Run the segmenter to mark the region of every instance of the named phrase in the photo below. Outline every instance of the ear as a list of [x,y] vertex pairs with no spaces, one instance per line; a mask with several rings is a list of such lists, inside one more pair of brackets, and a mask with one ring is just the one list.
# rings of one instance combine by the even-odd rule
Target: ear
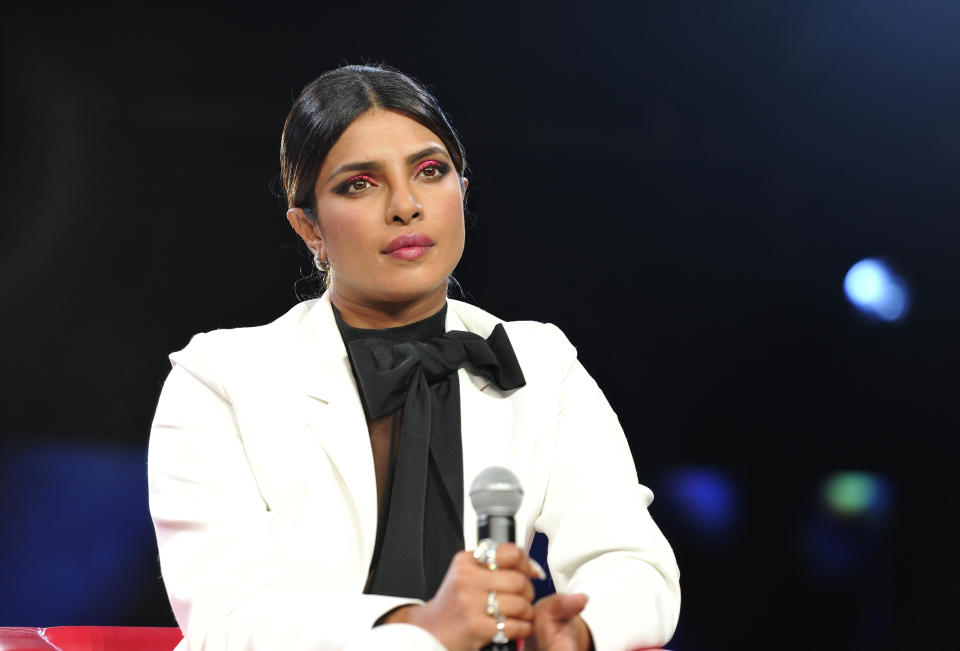
[[466,176],[461,176],[461,186],[463,194],[465,194],[469,185],[469,180]]
[[304,209],[300,208],[292,208],[287,211],[287,218],[291,226],[303,240],[312,253],[316,253],[322,246],[322,237],[317,223],[309,217]]

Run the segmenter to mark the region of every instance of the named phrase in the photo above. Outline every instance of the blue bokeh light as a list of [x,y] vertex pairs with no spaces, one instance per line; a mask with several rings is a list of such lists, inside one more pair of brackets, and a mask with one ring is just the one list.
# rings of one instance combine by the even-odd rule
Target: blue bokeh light
[[660,492],[675,510],[687,526],[699,535],[716,540],[727,538],[734,530],[738,509],[738,497],[732,481],[722,472],[708,468],[681,468],[669,473]]
[[848,271],[844,280],[844,291],[849,301],[863,313],[887,322],[897,321],[905,316],[909,308],[910,298],[909,292],[903,280],[896,275],[884,261],[874,258],[866,258],[854,264]]
[[0,489],[6,496],[16,496],[5,510],[0,550],[0,624],[22,626],[85,625],[120,625],[137,605],[145,577],[155,576],[156,546],[147,504],[146,451],[139,447],[132,449],[48,443],[50,444],[0,449]]

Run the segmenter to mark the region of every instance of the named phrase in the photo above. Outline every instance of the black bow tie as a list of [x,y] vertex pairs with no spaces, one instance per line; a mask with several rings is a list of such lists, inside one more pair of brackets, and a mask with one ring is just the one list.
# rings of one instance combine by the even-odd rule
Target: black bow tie
[[[445,380],[462,367],[491,381],[501,390],[510,390],[524,386],[525,380],[506,332],[502,324],[497,324],[487,340],[474,333],[462,331],[450,331],[439,337],[420,342],[399,343],[386,339],[367,337],[356,339],[348,344],[370,419],[376,419],[389,414],[403,406],[422,379],[429,387]],[[405,419],[410,418],[405,410]]]
[[461,439],[458,370],[462,367],[489,380],[503,391],[524,387],[525,379],[503,325],[498,323],[488,339],[470,332],[452,331],[424,341],[400,342],[365,335],[349,342],[348,349],[369,419],[376,420],[403,408],[401,432],[391,482],[387,522],[377,524],[384,531],[372,564],[373,578],[366,590],[371,593],[429,599],[434,595],[454,554],[463,549],[463,464]]

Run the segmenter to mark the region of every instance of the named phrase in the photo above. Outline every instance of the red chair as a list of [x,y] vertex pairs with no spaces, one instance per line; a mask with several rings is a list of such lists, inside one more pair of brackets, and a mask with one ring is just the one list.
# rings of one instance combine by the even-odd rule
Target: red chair
[[0,628],[0,651],[171,651],[183,637],[179,627],[112,627],[90,626],[64,626],[45,628]]

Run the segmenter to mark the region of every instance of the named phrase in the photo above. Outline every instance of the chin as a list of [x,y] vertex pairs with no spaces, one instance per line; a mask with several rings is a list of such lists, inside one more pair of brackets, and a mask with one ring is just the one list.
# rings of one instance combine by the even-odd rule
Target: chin
[[446,282],[439,286],[435,286],[421,289],[417,288],[407,288],[393,292],[385,293],[381,301],[389,303],[412,303],[432,295],[439,294],[446,295]]
[[[366,288],[348,292],[363,302],[367,302],[371,304],[391,304],[412,303],[437,292],[446,294],[447,278],[445,275],[441,281],[415,282],[395,277]],[[347,289],[342,286],[341,291]]]

